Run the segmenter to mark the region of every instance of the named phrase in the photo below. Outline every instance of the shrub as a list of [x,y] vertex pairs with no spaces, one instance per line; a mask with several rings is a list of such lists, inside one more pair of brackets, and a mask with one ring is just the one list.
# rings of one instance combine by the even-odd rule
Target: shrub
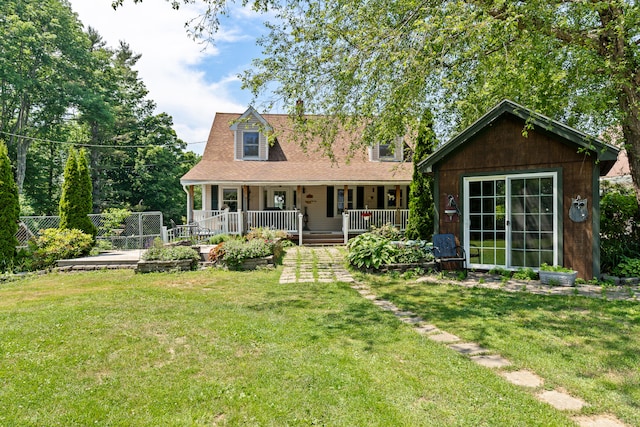
[[160,261],[183,260],[192,260],[195,266],[200,259],[200,256],[198,252],[191,247],[183,246],[159,247],[154,245],[143,254],[142,259],[148,261],[158,260]]
[[399,240],[403,234],[396,227],[389,223],[379,227],[372,225],[371,228],[370,233],[386,238],[390,240]]
[[531,268],[528,267],[523,269],[521,268],[514,272],[512,278],[518,280],[533,280],[537,279],[537,273]]
[[233,238],[235,238],[234,237],[227,234],[217,234],[213,236],[211,236],[208,240],[208,244],[215,245],[217,245],[221,243],[229,240]]
[[381,265],[390,264],[395,262],[397,252],[397,248],[393,245],[389,239],[380,234],[373,232],[368,232],[360,235],[350,240],[347,246],[349,250],[348,257],[348,261],[353,265],[359,268],[375,269],[379,269]]
[[633,258],[623,257],[623,261],[618,264],[611,272],[616,276],[623,277],[640,277],[640,258]]
[[267,240],[271,240],[286,239],[287,235],[286,231],[280,230],[275,230],[268,227],[261,227],[259,228],[252,228],[246,236],[246,240],[258,239]]
[[606,188],[600,203],[601,213],[600,217],[601,255],[601,265],[603,271],[610,271],[626,258],[640,258],[640,210],[632,189],[619,186],[611,188]]
[[63,259],[77,258],[88,254],[91,249],[93,242],[92,236],[76,229],[46,229],[41,231],[41,235],[29,242],[29,251],[32,257],[31,269],[42,269],[54,266],[57,261]]
[[223,262],[230,268],[235,269],[239,268],[246,259],[265,257],[273,254],[273,249],[275,242],[272,242],[256,238],[247,241],[237,240],[230,240],[224,243],[224,249]]

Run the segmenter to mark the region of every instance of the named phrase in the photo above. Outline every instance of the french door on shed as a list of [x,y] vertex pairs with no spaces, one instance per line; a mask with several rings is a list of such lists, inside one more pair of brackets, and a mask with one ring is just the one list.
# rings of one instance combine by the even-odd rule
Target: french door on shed
[[478,268],[490,268],[494,266],[500,266],[505,268],[538,267],[543,263],[553,265],[558,263],[558,243],[557,172],[495,176],[469,177],[464,179],[465,212],[464,216],[465,246],[470,266]]

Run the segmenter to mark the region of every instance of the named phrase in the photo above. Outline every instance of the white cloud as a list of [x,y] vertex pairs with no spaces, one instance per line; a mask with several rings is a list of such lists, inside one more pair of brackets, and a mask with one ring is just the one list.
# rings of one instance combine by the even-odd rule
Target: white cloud
[[[250,95],[240,91],[237,76],[237,64],[216,64],[215,76],[201,66],[204,61],[220,54],[220,47],[198,43],[189,37],[184,24],[198,15],[198,10],[191,6],[185,6],[177,11],[172,9],[168,3],[160,0],[148,1],[137,4],[130,2],[114,11],[109,0],[70,0],[72,7],[85,27],[91,26],[97,30],[111,47],[117,47],[120,40],[127,42],[133,52],[143,54],[136,67],[149,92],[149,97],[158,104],[157,112],[165,112],[173,117],[175,130],[180,138],[188,142],[206,141],[215,112],[243,112]],[[253,38],[242,32],[238,25],[230,25],[228,29],[223,28],[216,38],[219,44],[250,40]],[[201,153],[205,144],[190,145],[189,149]]]

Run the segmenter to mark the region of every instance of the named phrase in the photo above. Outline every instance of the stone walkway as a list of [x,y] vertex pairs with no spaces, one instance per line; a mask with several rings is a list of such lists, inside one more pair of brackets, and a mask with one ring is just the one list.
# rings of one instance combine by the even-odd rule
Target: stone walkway
[[354,279],[344,266],[344,255],[337,247],[312,247],[298,246],[289,248],[283,260],[283,270],[280,277],[280,283],[313,282],[331,282],[336,281],[350,283],[354,282]]
[[[429,323],[413,312],[400,309],[392,302],[378,298],[367,285],[356,283],[344,266],[344,255],[338,248],[332,247],[311,248],[302,246],[288,249],[283,262],[284,267],[280,279],[280,283],[341,281],[354,284],[350,285],[363,297],[382,309],[391,312],[401,321],[413,327],[416,332],[455,351],[482,366],[492,369],[511,383],[528,389],[540,400],[549,404],[559,410],[568,411],[578,411],[589,404],[578,397],[572,396],[562,389],[550,390],[543,389],[544,379],[529,370],[509,371],[511,362],[490,349],[484,348],[476,343],[468,342]],[[573,420],[581,427],[622,427],[626,425],[613,416],[608,415],[574,416]],[[464,282],[463,286],[478,286],[495,287],[508,291],[522,291],[524,286],[527,290],[536,293],[549,293],[553,290],[528,283],[522,284],[510,284],[480,283],[472,277]],[[602,297],[601,291],[588,289],[584,296]],[[615,295],[621,299],[636,299],[636,295]],[[570,288],[562,292],[577,292]]]

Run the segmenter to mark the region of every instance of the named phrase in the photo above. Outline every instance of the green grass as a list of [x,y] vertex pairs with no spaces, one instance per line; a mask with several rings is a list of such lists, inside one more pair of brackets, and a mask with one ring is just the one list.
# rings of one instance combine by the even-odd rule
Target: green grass
[[359,295],[344,283],[278,285],[279,270],[247,273],[212,271],[138,275],[129,272],[111,271],[75,274],[53,274],[0,285],[0,424],[4,426],[76,426],[99,425],[120,426],[269,425],[394,426],[535,426],[572,425],[570,419],[516,386],[441,345],[427,339]]
[[584,414],[614,414],[629,425],[640,425],[640,303],[602,300],[577,296],[543,296],[523,293],[511,293],[495,290],[445,285],[429,286],[422,284],[369,276],[373,288],[377,295],[392,301],[402,309],[414,311],[428,321],[447,331],[500,353],[514,363],[513,369],[525,368],[533,371],[545,379],[545,389],[562,388],[588,402],[590,406],[582,410]]

